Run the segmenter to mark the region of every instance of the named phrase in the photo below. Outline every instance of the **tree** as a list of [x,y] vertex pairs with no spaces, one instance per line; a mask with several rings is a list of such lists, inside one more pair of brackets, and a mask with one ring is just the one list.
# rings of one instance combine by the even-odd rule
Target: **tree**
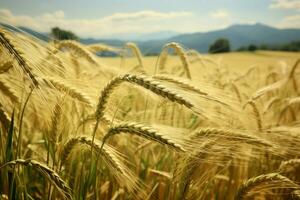
[[253,44],[250,44],[248,47],[248,51],[256,51],[257,50],[257,46]]
[[79,39],[78,36],[76,36],[73,32],[64,30],[57,27],[55,27],[51,29],[51,33],[54,38],[58,40],[77,40]]
[[224,38],[221,38],[217,40],[211,45],[210,44],[209,51],[211,53],[216,53],[229,52],[230,50],[230,45],[229,40],[228,40]]

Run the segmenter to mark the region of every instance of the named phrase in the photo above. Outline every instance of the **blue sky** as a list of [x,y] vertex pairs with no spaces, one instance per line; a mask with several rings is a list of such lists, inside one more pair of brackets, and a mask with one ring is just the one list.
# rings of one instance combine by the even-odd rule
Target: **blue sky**
[[79,35],[85,37],[106,37],[114,35],[137,33],[148,33],[160,31],[191,32],[215,30],[229,26],[233,24],[249,24],[258,22],[280,28],[300,28],[300,0],[0,0],[0,21],[16,25],[27,26],[38,31],[48,32],[52,26],[59,26],[73,31]]

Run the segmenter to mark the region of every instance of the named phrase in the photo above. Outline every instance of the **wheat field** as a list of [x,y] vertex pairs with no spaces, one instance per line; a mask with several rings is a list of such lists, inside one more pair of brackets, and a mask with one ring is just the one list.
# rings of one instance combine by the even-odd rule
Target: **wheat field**
[[[144,57],[135,43],[128,43],[121,47],[114,47],[103,44],[85,45],[75,41],[52,41],[47,43],[27,34],[0,28],[0,199],[140,199],[149,200],[177,199],[300,199],[300,53],[258,51],[251,53],[235,53],[204,55],[173,42],[162,47],[160,56]],[[117,57],[102,57],[95,54],[104,51],[114,52]]]

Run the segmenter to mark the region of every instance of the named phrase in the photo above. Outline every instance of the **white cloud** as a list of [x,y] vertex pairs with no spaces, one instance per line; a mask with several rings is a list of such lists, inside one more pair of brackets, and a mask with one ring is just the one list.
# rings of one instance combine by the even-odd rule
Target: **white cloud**
[[211,13],[211,17],[215,18],[216,19],[224,19],[229,17],[230,16],[229,12],[228,12],[224,10],[219,10],[215,11]]
[[274,1],[270,4],[269,8],[274,9],[289,9],[300,10],[300,1],[298,0],[272,0]]
[[[85,19],[68,19],[63,11],[56,11],[52,13],[47,13],[40,16],[36,16],[34,17],[26,15],[14,15],[9,9],[0,9],[0,21],[17,26],[26,26],[35,30],[45,32],[49,32],[50,28],[57,26],[72,31],[81,36],[88,37],[99,37],[108,36],[113,34],[132,33],[142,33],[166,30],[180,31],[181,28],[185,28],[183,23],[191,17],[193,17],[193,14],[189,12],[167,12],[147,11],[143,11],[127,13],[117,13],[98,19],[89,20]],[[178,24],[182,24],[182,26],[178,26]]]
[[150,20],[154,20],[169,19],[183,17],[191,16],[193,14],[189,12],[171,12],[165,13],[153,11],[138,11],[140,12],[126,13],[114,13],[113,15],[103,18],[103,20],[119,21],[123,21],[128,20],[128,21],[137,20],[146,20],[144,19]]
[[65,17],[64,12],[60,10],[61,11],[56,11],[53,13],[47,13],[42,16],[43,18],[47,18],[51,19],[52,18],[59,19],[63,19]]
[[282,19],[279,24],[278,27],[281,28],[300,28],[300,15],[291,15],[293,16],[288,16]]

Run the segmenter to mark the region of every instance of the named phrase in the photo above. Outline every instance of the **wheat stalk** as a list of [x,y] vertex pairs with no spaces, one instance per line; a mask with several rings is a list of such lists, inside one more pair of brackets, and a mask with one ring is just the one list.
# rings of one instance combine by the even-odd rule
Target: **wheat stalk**
[[251,67],[242,75],[241,75],[234,79],[234,82],[238,81],[243,79],[253,72],[253,71],[257,69],[257,65],[256,67],[255,65]]
[[164,46],[162,51],[159,57],[160,61],[159,62],[159,69],[164,69],[166,61],[168,55],[167,52],[169,48],[170,48],[174,49],[176,53],[180,58],[182,62],[184,69],[186,75],[188,79],[191,79],[191,75],[189,67],[189,63],[188,58],[185,52],[181,46],[178,43],[172,42],[170,43],[169,43]]
[[133,53],[138,60],[139,64],[140,67],[143,68],[143,65],[142,54],[140,50],[136,44],[134,43],[129,42],[125,44],[125,48],[129,48]]
[[293,98],[289,98],[288,101],[288,105],[290,106],[295,104],[299,104],[300,102],[300,97],[295,97]]
[[3,94],[10,98],[11,102],[13,103],[17,103],[17,104],[19,103],[19,99],[17,95],[12,91],[10,87],[5,84],[6,83],[0,80],[0,92],[1,90]]
[[264,114],[268,112],[268,111],[272,106],[278,102],[282,101],[281,100],[281,98],[277,96],[276,96],[272,98],[266,103],[266,104],[263,110],[263,112]]
[[111,151],[111,147],[107,146],[109,145],[104,145],[102,149],[101,147],[103,143],[101,141],[95,140],[92,144],[92,139],[86,136],[76,136],[78,137],[73,137],[71,138],[65,143],[61,152],[61,164],[65,163],[69,155],[76,145],[81,144],[85,144],[90,146],[95,150],[96,150],[98,154],[107,160],[107,162],[112,164],[112,165],[117,171],[124,172],[124,167],[118,157],[119,156],[116,156],[114,151]]
[[103,112],[104,110],[109,97],[115,88],[123,82],[127,82],[136,85],[140,86],[152,92],[173,102],[175,102],[183,105],[190,109],[194,107],[194,105],[188,100],[182,97],[178,94],[158,83],[149,77],[148,77],[141,75],[126,74],[122,76],[119,76],[111,80],[104,88],[101,92],[101,94],[99,98],[97,108],[95,114],[97,121],[98,121],[102,118],[104,114]]
[[218,64],[214,63],[215,62],[211,60],[203,57],[199,52],[193,49],[192,49],[188,51],[187,54],[187,55],[191,56],[195,56],[197,58],[193,60],[190,60],[190,62],[191,64],[196,62],[199,61],[200,61],[201,65],[205,67],[206,67],[205,62],[203,61],[208,61],[212,63],[217,65]]
[[17,48],[15,44],[13,44],[13,40],[11,35],[5,30],[1,28],[0,29],[0,43],[4,48],[8,50],[9,53],[15,58],[19,65],[25,73],[26,74],[29,76],[32,82],[35,87],[38,87],[39,84],[38,83],[36,75],[30,70],[30,67],[27,60],[23,57],[23,54],[21,50]]
[[93,105],[93,104],[90,98],[84,93],[80,91],[76,88],[67,84],[64,80],[55,78],[53,77],[47,77],[42,79],[47,83],[49,83],[52,85],[58,90],[66,93],[73,98],[88,104],[89,105]]
[[243,142],[254,146],[259,145],[267,147],[272,147],[273,145],[267,141],[261,138],[255,136],[242,133],[241,131],[235,130],[212,128],[201,128],[200,130],[196,130],[192,135],[191,137],[193,138],[197,137],[196,138],[200,136],[205,138],[206,137],[213,136],[219,138],[229,140],[227,141]]
[[68,199],[72,199],[72,192],[70,188],[68,186],[66,182],[62,179],[60,177],[57,173],[46,165],[34,160],[27,159],[27,160],[22,159],[18,159],[6,163],[0,167],[0,169],[6,166],[11,166],[22,165],[26,167],[30,167],[34,169],[39,172],[46,178],[57,188],[60,193]]
[[174,180],[178,182],[179,184],[179,189],[178,187],[179,193],[179,197],[177,198],[178,200],[182,199],[186,199],[186,196],[188,193],[191,181],[192,181],[192,177],[195,171],[199,165],[199,161],[200,159],[204,159],[207,154],[207,150],[205,149],[211,148],[214,144],[215,146],[215,141],[206,141],[199,146],[195,146],[196,151],[195,149],[189,156],[188,154],[186,158],[181,159],[179,163],[182,167],[177,167],[175,171]]
[[296,61],[291,70],[289,74],[289,77],[290,79],[294,77],[295,73],[296,70],[300,63],[300,59],[296,60]]
[[276,90],[280,88],[287,83],[288,79],[285,78],[276,82],[266,86],[258,90],[252,95],[251,99],[254,100],[255,100],[268,93]]
[[155,75],[157,71],[157,66],[160,72],[161,71],[160,73],[164,71],[168,56],[168,52],[167,50],[163,50],[163,52],[162,50],[160,54],[159,54],[157,63],[155,69]]
[[296,115],[297,116],[292,107],[290,104],[287,104],[281,111],[278,118],[277,124],[279,124],[282,118],[283,118],[287,111],[290,111],[290,113],[292,117],[292,119],[293,121],[297,119]]
[[293,83],[293,86],[297,94],[299,94],[298,88],[295,75],[295,72],[300,63],[300,59],[298,59],[295,63],[291,70],[290,74],[289,75],[289,79],[292,79]]
[[300,159],[292,159],[285,161],[281,162],[280,166],[278,170],[281,174],[282,173],[294,172],[300,169]]
[[108,145],[103,145],[102,141],[85,136],[77,136],[79,137],[74,137],[69,139],[64,145],[61,152],[61,163],[64,164],[72,150],[74,149],[77,144],[84,144],[89,146],[94,150],[96,151],[96,156],[101,156],[107,165],[111,172],[114,177],[118,180],[120,185],[124,185],[125,186],[131,191],[135,190],[138,184],[137,180],[131,172],[126,166],[124,163],[125,162],[124,158],[122,158],[116,150]]
[[62,115],[62,112],[61,103],[59,102],[55,104],[52,115],[51,116],[51,129],[49,137],[51,141],[55,144],[58,142],[59,138],[58,130]]
[[[237,193],[235,198],[236,200],[240,200],[245,199],[245,198],[250,191],[262,185],[267,184],[275,183],[278,184],[278,187],[282,187],[279,185],[284,185],[289,189],[294,190],[292,191],[298,190],[300,189],[299,186],[289,179],[288,178],[277,173],[271,173],[267,174],[264,174],[250,179],[243,183],[241,187],[239,189]],[[299,200],[300,196],[297,197]]]
[[53,60],[54,61],[54,65],[57,66],[59,66],[60,70],[59,69],[58,73],[61,77],[65,77],[66,70],[66,66],[65,68],[64,63],[59,56],[51,52],[48,52],[48,55],[45,60],[47,60],[49,63],[50,61],[48,60]]
[[202,55],[197,51],[193,49],[189,49],[191,50],[188,50],[186,54],[189,55],[194,56],[197,58],[194,60],[189,62],[192,63],[193,63],[199,60],[200,60],[201,64],[206,67],[205,63],[203,62],[205,61],[215,65],[215,67],[217,67],[220,65],[212,59],[206,57]]
[[279,78],[276,78],[280,76],[279,75],[278,73],[273,71],[274,72],[269,73],[266,77],[266,83],[268,84],[270,79],[273,79],[273,82],[279,81],[277,79]]
[[177,150],[185,152],[186,151],[182,145],[175,140],[177,139],[172,138],[172,136],[170,133],[169,135],[163,134],[151,127],[136,123],[123,123],[109,129],[103,139],[103,144],[105,143],[107,139],[114,135],[122,133],[126,133],[140,136],[141,137],[164,144],[165,144]]
[[202,91],[198,88],[194,86],[193,85],[178,79],[174,78],[170,76],[164,75],[154,75],[153,78],[156,79],[164,81],[166,81],[177,84],[178,85],[179,85],[185,89],[195,92],[201,95],[208,95],[208,93]]
[[[216,151],[208,150],[214,146],[218,147],[218,143],[216,138],[225,139],[225,141],[220,141],[219,143],[225,144],[229,146],[231,144],[227,143],[232,141],[244,144],[249,144],[255,146],[271,147],[274,146],[267,141],[260,138],[242,133],[236,130],[229,130],[213,128],[202,128],[199,130],[197,130],[191,134],[191,141],[197,141],[200,137],[204,139],[199,141],[201,142],[199,146],[195,142],[195,150],[188,157],[183,159],[180,163],[181,167],[177,169],[175,178],[176,176],[180,185],[179,192],[180,190],[180,195],[178,199],[184,199],[188,192],[192,179],[193,174],[194,174],[199,166],[204,162],[208,162],[204,157],[210,155]],[[222,147],[223,156],[226,158],[227,148]],[[232,150],[228,153],[232,154]],[[217,154],[213,156],[217,158]],[[215,158],[217,163],[219,161]],[[213,136],[214,138],[211,138]]]
[[219,99],[214,97],[210,95],[206,92],[200,90],[200,89],[189,83],[184,81],[185,80],[181,80],[178,78],[173,78],[172,76],[164,75],[155,75],[151,77],[159,81],[165,81],[171,83],[173,83],[178,87],[184,90],[184,91],[188,90],[196,93],[200,95],[201,95],[202,98],[219,103],[227,107],[231,107],[230,105],[223,101],[219,100]]
[[235,92],[240,103],[242,102],[242,99],[241,94],[237,85],[233,82],[227,82],[229,83],[224,84],[224,88],[229,87],[227,86],[231,86],[231,87],[234,91]]
[[99,43],[101,44],[92,44],[88,45],[88,48],[91,52],[95,53],[104,51],[108,51],[118,53],[120,53],[120,49],[110,46],[103,44]]
[[254,115],[255,115],[257,123],[258,129],[260,131],[262,131],[263,128],[261,116],[259,110],[256,105],[254,101],[251,100],[247,102],[244,106],[244,108],[248,105],[250,105],[252,107]]
[[84,57],[90,62],[96,65],[98,65],[98,63],[97,61],[89,51],[84,48],[81,44],[75,41],[71,40],[63,40],[65,41],[60,41],[57,48],[60,49],[67,48],[72,50],[76,52],[80,55]]

